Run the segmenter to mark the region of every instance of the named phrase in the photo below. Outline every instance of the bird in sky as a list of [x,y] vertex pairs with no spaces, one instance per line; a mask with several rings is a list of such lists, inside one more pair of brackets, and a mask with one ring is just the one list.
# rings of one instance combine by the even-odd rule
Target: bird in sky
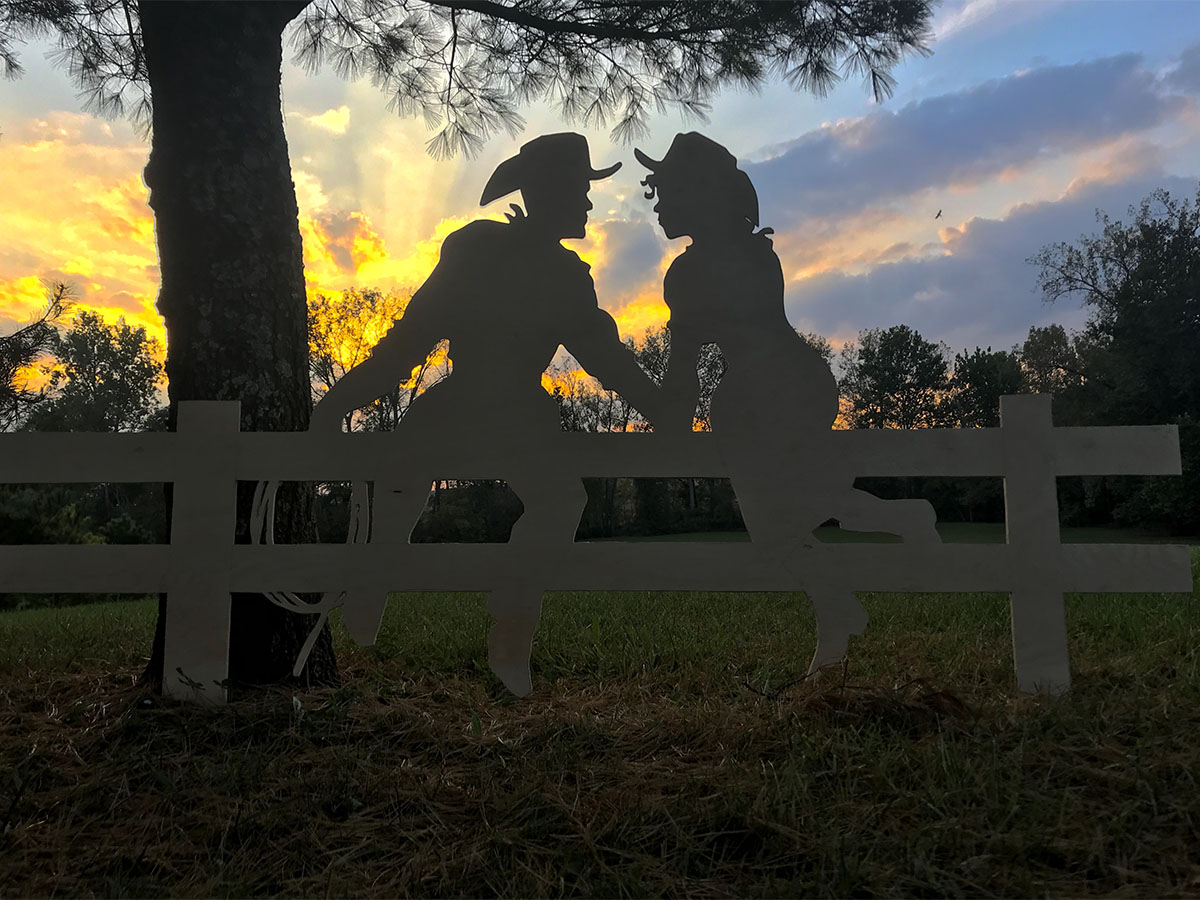
[[935,215],[935,220],[941,218],[942,214],[942,210],[940,208]]

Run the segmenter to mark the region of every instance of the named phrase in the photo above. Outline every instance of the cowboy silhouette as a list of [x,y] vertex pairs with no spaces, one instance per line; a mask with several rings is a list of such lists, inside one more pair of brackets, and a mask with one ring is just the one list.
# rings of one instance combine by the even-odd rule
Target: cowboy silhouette
[[[541,386],[541,377],[561,344],[589,372],[652,418],[657,411],[658,390],[620,340],[614,319],[598,305],[589,266],[559,241],[585,237],[591,181],[610,177],[621,164],[593,170],[585,137],[571,132],[539,136],[497,167],[482,192],[481,206],[520,190],[526,210],[513,204],[508,223],[480,219],[446,237],[437,266],[366,361],[347,372],[313,410],[313,430],[340,430],[343,415],[386,393],[411,373],[443,339],[448,339],[453,373],[417,398],[399,427],[406,445],[436,440],[443,447],[486,443],[498,477],[503,477],[523,503],[524,512],[512,529],[503,571],[498,573],[487,605],[496,622],[489,635],[489,666],[512,692],[521,697],[530,691],[529,652],[539,616],[545,573],[557,550],[571,544],[587,498],[581,480],[562,466],[547,447],[561,427],[557,405]],[[407,542],[425,504],[432,479],[453,473],[404,469],[395,481],[375,484],[371,542]],[[387,596],[383,596],[348,600],[342,617],[359,643],[373,642]]]
[[[770,239],[771,229],[755,230],[759,223],[758,197],[750,179],[725,148],[697,132],[677,135],[661,161],[635,149],[636,158],[649,172],[643,183],[667,238],[690,237],[693,242],[673,260],[664,279],[664,300],[670,311],[671,354],[662,386],[664,408],[658,427],[691,430],[698,397],[697,357],[705,343],[718,344],[727,367],[712,399],[711,422],[752,542],[768,549],[768,555],[786,568],[800,563],[795,550],[814,539],[812,531],[833,516],[847,530],[894,532],[910,543],[939,543],[932,506],[921,500],[886,501],[853,487],[855,473],[831,451],[830,429],[838,413],[839,389],[827,362],[792,329],[784,313],[784,276]],[[855,596],[835,581],[809,576],[809,595],[818,620],[818,643],[810,673],[843,658],[850,634],[862,633],[867,614]]]

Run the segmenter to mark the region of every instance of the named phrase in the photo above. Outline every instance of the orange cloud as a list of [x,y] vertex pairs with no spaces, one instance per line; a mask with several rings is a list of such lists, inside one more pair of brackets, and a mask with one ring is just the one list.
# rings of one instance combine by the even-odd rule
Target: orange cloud
[[1164,148],[1140,135],[1123,135],[1109,142],[1096,146],[1083,155],[1076,166],[1077,180],[1084,182],[1098,181],[1112,183],[1132,178],[1149,170],[1160,168],[1166,155]]
[[38,314],[46,305],[46,288],[41,279],[35,276],[20,276],[13,278],[0,280],[0,314],[18,325],[30,320]]
[[610,311],[617,324],[622,339],[631,337],[638,341],[649,330],[656,330],[665,326],[669,316],[669,309],[663,301],[661,287],[655,292],[646,292],[638,294],[635,298],[616,309]]
[[300,229],[303,240],[306,283],[310,291],[339,292],[352,286],[373,287],[386,290],[416,289],[424,282],[438,262],[441,246],[446,236],[467,224],[470,219],[456,217],[440,220],[429,238],[418,242],[403,256],[392,255],[382,236],[365,213],[357,211],[341,213],[324,211],[300,217]]
[[930,240],[932,230],[928,225],[912,216],[890,209],[868,209],[858,214],[831,219],[807,220],[788,232],[773,237],[774,246],[781,260],[786,280],[796,281],[833,271],[857,274],[883,263],[897,261],[904,258],[926,256],[938,246]]
[[110,322],[122,315],[162,340],[163,324],[154,307],[159,279],[153,222],[140,174],[146,159],[146,145],[131,138],[121,138],[110,124],[83,115],[55,112],[45,118],[22,123],[0,142],[0,193],[6,200],[0,207],[0,232],[7,238],[0,250],[0,315],[17,323],[42,306],[45,294],[40,279],[68,281],[78,289],[80,307],[98,310]]

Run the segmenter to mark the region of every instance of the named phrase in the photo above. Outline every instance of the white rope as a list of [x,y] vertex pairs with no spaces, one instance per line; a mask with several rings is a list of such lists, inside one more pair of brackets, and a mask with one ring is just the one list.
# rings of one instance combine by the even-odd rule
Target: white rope
[[[291,591],[268,591],[264,594],[270,602],[293,613],[317,615],[317,620],[300,651],[293,669],[293,677],[299,676],[331,611],[345,602],[346,592],[325,592],[319,601],[308,602]],[[275,504],[279,481],[257,483],[251,510],[250,535],[252,544],[274,545]],[[366,482],[353,482],[346,543],[365,544],[368,539],[370,516],[368,487]]]

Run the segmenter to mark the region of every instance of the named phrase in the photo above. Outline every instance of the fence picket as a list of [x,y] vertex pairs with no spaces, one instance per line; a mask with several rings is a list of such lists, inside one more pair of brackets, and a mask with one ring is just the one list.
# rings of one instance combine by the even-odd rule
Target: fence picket
[[240,404],[234,403],[196,401],[179,404],[177,436],[181,469],[174,480],[169,579],[164,650],[164,694],[218,705],[227,699],[228,659],[231,603],[229,577],[236,522],[236,459],[239,434]]
[[1000,408],[1002,444],[1004,451],[1004,488],[1007,542],[1023,560],[1013,579],[1015,583],[1010,595],[1015,668],[1020,689],[1029,692],[1041,690],[1059,694],[1070,688],[1070,678],[1061,572],[1062,554],[1056,485],[1057,465],[1051,415],[1051,397],[1043,395],[1002,396]]

